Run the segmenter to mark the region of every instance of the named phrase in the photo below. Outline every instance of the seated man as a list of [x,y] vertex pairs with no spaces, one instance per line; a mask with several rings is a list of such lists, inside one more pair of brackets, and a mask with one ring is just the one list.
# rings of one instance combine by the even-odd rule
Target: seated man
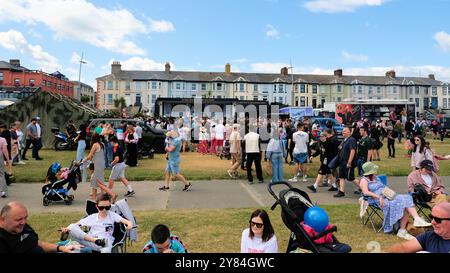
[[[123,223],[128,230],[132,229],[132,224],[129,220],[125,219],[117,214],[109,211],[111,207],[111,197],[107,194],[102,194],[97,199],[97,207],[99,212],[88,216],[82,219],[78,222],[62,229],[62,233],[67,233],[82,245],[90,248],[95,251],[99,251],[102,253],[110,253],[111,251],[114,240],[113,234],[114,230],[114,223]],[[89,232],[84,232],[80,226],[86,226],[90,228]]]
[[421,251],[436,253],[450,253],[450,203],[446,202],[439,203],[433,207],[431,216],[432,220],[433,231],[428,231],[419,235],[415,239],[394,245],[389,248],[387,252],[394,253],[413,253]]
[[433,162],[429,160],[423,160],[420,164],[420,169],[412,171],[409,175],[407,179],[408,187],[408,192],[414,192],[414,185],[419,184],[423,185],[427,192],[432,195],[432,200],[427,203],[430,207],[436,206],[435,205],[449,200],[447,196],[444,192],[445,188],[440,177],[434,172],[433,166]]
[[26,207],[22,204],[18,202],[10,202],[3,207],[0,213],[0,253],[39,253],[64,252],[69,253],[78,247],[72,246],[56,246],[58,245],[39,240],[38,234],[27,224],[28,213]]
[[145,253],[187,253],[186,249],[183,244],[178,237],[171,235],[168,227],[164,225],[160,224],[156,226],[152,229],[151,238],[153,240],[146,244],[142,251]]

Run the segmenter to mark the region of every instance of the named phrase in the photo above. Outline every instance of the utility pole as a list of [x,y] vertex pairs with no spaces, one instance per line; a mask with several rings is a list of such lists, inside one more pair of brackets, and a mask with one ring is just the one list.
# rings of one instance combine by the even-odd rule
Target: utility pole
[[82,52],[80,60],[79,59],[80,65],[79,70],[78,87],[78,93],[80,97],[81,100],[81,70],[82,64],[86,64],[87,62],[83,60],[83,57],[84,53]]
[[287,68],[290,69],[291,69],[291,93],[289,97],[290,97],[289,106],[294,106],[293,100],[294,96],[294,86],[293,69],[294,67],[292,65],[292,60],[290,60],[290,67]]

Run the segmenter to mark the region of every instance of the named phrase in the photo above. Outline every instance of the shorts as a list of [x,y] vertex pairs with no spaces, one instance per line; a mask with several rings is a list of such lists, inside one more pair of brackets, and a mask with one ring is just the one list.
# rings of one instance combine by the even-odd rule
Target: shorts
[[294,163],[297,163],[302,164],[307,163],[308,159],[308,153],[301,153],[295,154],[294,152]]
[[224,140],[222,139],[216,139],[217,146],[223,146],[224,142]]
[[341,166],[339,166],[339,170],[338,177],[341,179],[345,179],[348,181],[353,181],[355,180],[354,171],[354,167],[347,168],[347,166],[345,165]]
[[179,162],[175,162],[168,160],[167,163],[166,167],[166,171],[167,173],[171,173],[175,175],[179,174],[180,173]]
[[123,162],[119,163],[118,163],[113,166],[112,169],[109,179],[112,180],[118,180],[124,178],[125,178],[125,172],[126,164]]
[[322,163],[318,171],[318,174],[322,175],[326,175],[331,174],[331,170],[327,165]]

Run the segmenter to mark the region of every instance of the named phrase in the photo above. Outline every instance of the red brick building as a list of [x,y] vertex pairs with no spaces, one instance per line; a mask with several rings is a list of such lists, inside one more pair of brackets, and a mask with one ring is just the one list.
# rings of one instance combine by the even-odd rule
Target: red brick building
[[0,61],[0,86],[30,87],[40,87],[42,91],[65,95],[74,98],[74,86],[72,82],[62,74],[59,72],[49,74],[42,71],[30,70],[24,67],[20,66],[20,60],[12,59],[9,63],[4,61]]

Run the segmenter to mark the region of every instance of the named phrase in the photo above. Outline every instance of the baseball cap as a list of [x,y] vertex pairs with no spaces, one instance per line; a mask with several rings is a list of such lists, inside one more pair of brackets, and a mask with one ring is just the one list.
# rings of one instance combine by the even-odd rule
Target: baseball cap
[[424,168],[431,171],[434,171],[434,165],[432,161],[430,160],[423,160],[420,164],[420,168]]

